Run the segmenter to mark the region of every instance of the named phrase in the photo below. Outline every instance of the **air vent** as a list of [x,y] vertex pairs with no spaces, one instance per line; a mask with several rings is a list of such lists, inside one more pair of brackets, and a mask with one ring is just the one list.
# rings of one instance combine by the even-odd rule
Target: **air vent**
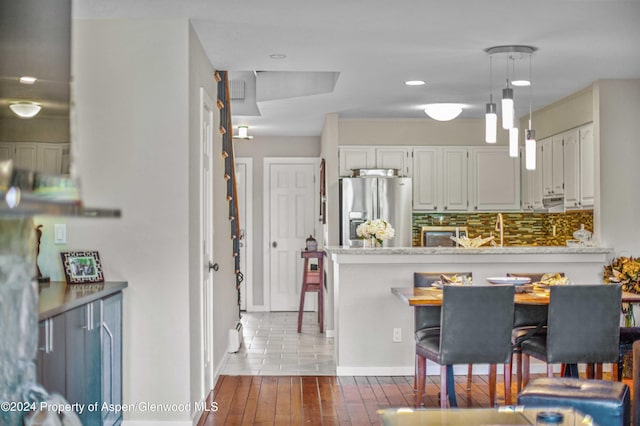
[[229,85],[230,89],[230,100],[245,100],[245,84],[244,80],[230,80]]

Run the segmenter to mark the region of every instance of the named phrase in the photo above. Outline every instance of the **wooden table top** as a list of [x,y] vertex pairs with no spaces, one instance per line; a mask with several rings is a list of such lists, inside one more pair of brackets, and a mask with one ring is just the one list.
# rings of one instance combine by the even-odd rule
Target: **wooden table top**
[[[438,306],[442,305],[442,290],[432,287],[396,287],[391,289],[392,293],[397,296],[410,306]],[[520,304],[526,304],[543,305],[549,303],[549,291],[532,291],[534,292],[515,293],[514,298],[514,302]],[[626,292],[622,292],[622,303],[640,303],[640,295]]]

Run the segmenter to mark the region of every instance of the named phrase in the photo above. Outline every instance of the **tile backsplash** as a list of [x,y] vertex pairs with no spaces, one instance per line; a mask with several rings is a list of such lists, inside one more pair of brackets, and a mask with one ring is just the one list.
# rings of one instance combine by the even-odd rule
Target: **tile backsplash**
[[[535,213],[523,212],[503,213],[504,227],[504,245],[513,245],[565,246],[566,239],[573,239],[573,232],[579,229],[581,224],[585,224],[585,228],[593,233],[593,210],[576,210],[563,213]],[[470,239],[479,236],[488,237],[491,233],[497,237],[498,233],[495,229],[497,213],[437,213],[413,212],[413,246],[420,246],[420,230],[422,226],[437,226],[441,225],[454,226],[467,226]]]

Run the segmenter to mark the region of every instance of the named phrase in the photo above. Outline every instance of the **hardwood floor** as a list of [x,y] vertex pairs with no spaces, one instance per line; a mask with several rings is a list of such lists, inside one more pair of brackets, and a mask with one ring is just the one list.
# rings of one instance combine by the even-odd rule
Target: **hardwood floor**
[[[227,376],[220,377],[210,397],[208,406],[216,407],[201,417],[198,426],[219,425],[289,425],[307,424],[318,425],[379,425],[377,409],[392,407],[412,407],[414,399],[413,376],[391,377],[279,376]],[[476,375],[473,379],[471,392],[466,391],[466,376],[456,376],[456,393],[459,407],[489,407],[488,376]],[[427,376],[425,406],[439,408],[439,376]],[[502,376],[498,375],[497,403],[504,406],[504,390]],[[517,395],[513,386],[512,394]]]

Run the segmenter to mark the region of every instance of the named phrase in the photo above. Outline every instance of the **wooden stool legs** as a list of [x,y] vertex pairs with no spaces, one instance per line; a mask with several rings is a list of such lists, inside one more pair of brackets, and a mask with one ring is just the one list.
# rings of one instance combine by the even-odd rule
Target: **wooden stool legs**
[[[302,251],[301,257],[304,257],[303,275],[303,279],[301,291],[298,318],[297,332],[301,333],[302,320],[304,308],[305,296],[307,292],[318,292],[318,321],[321,334],[324,330],[324,269],[323,265],[324,251]],[[317,270],[309,270],[309,258],[318,258]]]

